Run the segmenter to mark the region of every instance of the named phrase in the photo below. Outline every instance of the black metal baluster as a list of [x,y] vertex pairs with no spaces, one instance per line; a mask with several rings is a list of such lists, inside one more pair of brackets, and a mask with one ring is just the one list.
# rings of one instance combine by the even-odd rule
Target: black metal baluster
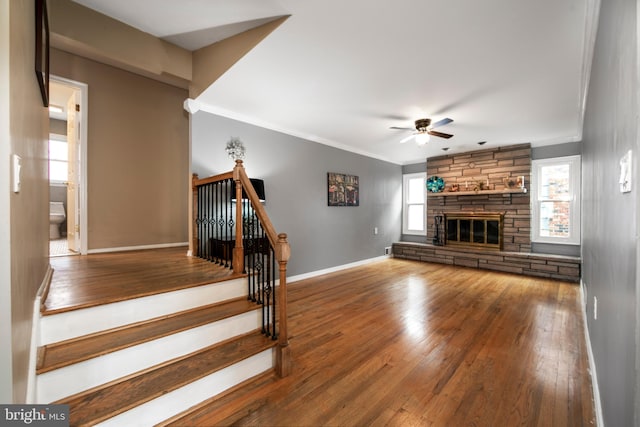
[[202,243],[203,239],[202,232],[202,222],[203,212],[202,214],[203,206],[203,187],[198,185],[197,190],[197,210],[198,210],[195,227],[197,227],[196,234],[198,237],[198,256],[202,258],[203,256],[203,250]]
[[274,248],[269,245],[269,256],[271,260],[270,264],[271,266],[271,275],[269,283],[271,291],[272,297],[272,303],[271,305],[272,309],[272,339],[276,340],[278,335],[276,329],[276,304],[277,306],[276,297],[275,274],[276,271],[275,256]]
[[216,230],[215,242],[216,242],[215,248],[217,255],[217,263],[221,265],[223,264],[223,253],[220,246],[221,244],[221,229],[222,225],[221,206],[221,189],[220,182],[215,182],[215,198],[216,220],[216,224],[215,222]]
[[235,248],[235,231],[236,217],[235,206],[231,201],[234,197],[234,188],[232,185],[233,180],[231,178],[228,182],[228,186],[229,196],[227,200],[229,207],[229,216],[227,232],[228,232],[228,241],[230,242],[228,246],[229,254],[229,260],[230,268],[232,268],[233,252],[233,248]]
[[207,241],[209,234],[209,185],[204,184],[202,193],[204,209],[203,208],[202,237],[202,244],[204,249],[203,256],[204,259],[209,260],[209,242]]
[[212,182],[209,186],[209,235],[207,239],[207,245],[209,248],[209,260],[216,262],[216,254],[213,247],[212,248],[215,231],[216,212],[215,211],[215,190],[214,185]]
[[[254,298],[257,304],[261,304],[260,287],[260,278],[261,266],[257,254],[256,247],[255,224],[255,215],[252,208],[249,212],[249,227],[248,229],[250,237],[249,244],[250,248],[249,250],[249,254],[251,261],[252,266],[252,270],[254,278],[253,290]],[[251,203],[250,205],[251,209],[252,207]]]
[[256,293],[255,294],[256,284],[256,271],[255,266],[254,259],[251,254],[252,247],[251,249],[252,244],[249,224],[250,224],[248,216],[250,204],[245,201],[246,212],[243,216],[243,231],[246,233],[244,243],[246,265],[248,273],[251,278],[249,289],[252,301],[257,302]]
[[224,268],[228,268],[229,264],[229,255],[227,252],[228,230],[228,212],[227,205],[229,198],[227,180],[221,182],[222,194],[223,222],[221,232],[222,247],[223,253],[225,260]]
[[220,255],[216,247],[216,227],[218,224],[217,215],[218,217],[218,208],[216,202],[216,184],[217,183],[213,182],[209,185],[211,189],[211,237],[209,245],[211,246],[211,257],[216,264],[220,264]]
[[262,279],[262,283],[263,305],[264,309],[263,324],[263,331],[267,336],[271,336],[270,329],[270,304],[271,304],[269,280],[271,266],[267,255],[265,263],[265,252],[264,243],[265,235],[264,230],[262,230],[261,237],[261,246],[260,251],[263,261],[265,265],[265,273]]
[[213,234],[215,229],[215,225],[214,225],[216,217],[214,206],[214,193],[213,184],[208,184],[209,210],[209,227],[207,235],[207,246],[209,249],[209,259],[215,262],[215,253],[212,248],[213,238]]

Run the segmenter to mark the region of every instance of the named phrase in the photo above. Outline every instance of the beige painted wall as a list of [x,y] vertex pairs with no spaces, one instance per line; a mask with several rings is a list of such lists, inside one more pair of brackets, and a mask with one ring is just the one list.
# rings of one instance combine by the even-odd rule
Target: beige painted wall
[[[11,313],[11,290],[10,235],[10,210],[9,206],[10,194],[10,175],[8,167],[0,167],[0,402],[11,402],[13,394],[12,379],[12,353],[11,338],[12,334]],[[9,26],[9,0],[0,0],[0,157],[6,166],[11,152],[10,123],[10,93]]]
[[[1,346],[11,348],[11,400],[16,403],[25,403],[34,297],[46,274],[48,266],[48,170],[47,162],[48,112],[43,105],[34,71],[34,1],[10,0],[8,4],[9,23],[9,53],[8,58],[10,87],[8,100],[9,130],[9,144],[2,147],[22,157],[21,189],[20,193],[13,193],[8,186],[0,189],[4,201],[8,199],[10,235],[0,234],[0,244],[4,247],[9,241],[10,254],[3,254],[2,264],[6,265],[5,255],[10,260],[11,324],[10,338],[3,334]],[[7,3],[3,1],[1,13],[7,13]],[[3,165],[9,165],[9,158],[2,156]],[[2,397],[8,390],[3,386]]]
[[89,250],[187,242],[189,173],[189,150],[188,115],[183,109],[183,102],[189,96],[185,90],[62,51],[53,48],[51,58],[51,74],[88,84],[88,246]]

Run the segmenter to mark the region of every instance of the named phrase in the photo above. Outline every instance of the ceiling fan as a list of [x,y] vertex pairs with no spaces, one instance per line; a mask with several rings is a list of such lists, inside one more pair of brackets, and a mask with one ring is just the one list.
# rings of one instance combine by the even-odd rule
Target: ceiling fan
[[[430,140],[430,135],[447,139],[452,137],[454,135],[432,130],[435,128],[446,125],[454,121],[449,118],[445,118],[438,121],[431,125],[431,119],[426,118],[415,120],[415,132],[409,136],[400,141],[400,143],[405,143],[415,136],[415,140],[418,145],[424,145]],[[389,129],[406,130],[414,130],[413,128],[399,127],[393,126]]]

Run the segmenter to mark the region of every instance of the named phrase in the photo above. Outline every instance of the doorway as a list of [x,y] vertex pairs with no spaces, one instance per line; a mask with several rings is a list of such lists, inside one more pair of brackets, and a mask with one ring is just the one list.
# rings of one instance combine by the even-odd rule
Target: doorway
[[87,133],[87,84],[52,76],[50,83],[50,114],[49,169],[50,219],[50,256],[61,256],[87,254],[87,204],[86,189],[87,175],[86,171]]

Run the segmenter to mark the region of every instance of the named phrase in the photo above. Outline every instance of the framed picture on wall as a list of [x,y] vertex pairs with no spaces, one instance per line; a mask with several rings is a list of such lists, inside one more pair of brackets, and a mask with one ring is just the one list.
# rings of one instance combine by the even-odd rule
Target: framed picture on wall
[[328,206],[359,206],[359,176],[330,172],[327,173],[328,197]]
[[44,106],[48,108],[49,102],[49,63],[50,35],[46,0],[35,0],[35,71],[40,89]]

